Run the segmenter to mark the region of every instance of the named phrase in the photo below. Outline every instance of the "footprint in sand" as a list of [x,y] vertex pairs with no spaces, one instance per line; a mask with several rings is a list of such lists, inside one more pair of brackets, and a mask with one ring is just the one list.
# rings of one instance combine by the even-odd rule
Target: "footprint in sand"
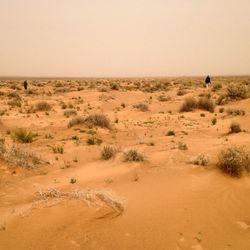
[[185,236],[184,238],[183,233],[180,232],[179,235],[178,243],[176,245],[176,250],[180,250],[183,249],[185,242]]
[[237,221],[237,223],[242,229],[246,230],[250,228],[250,225],[247,223],[243,221]]

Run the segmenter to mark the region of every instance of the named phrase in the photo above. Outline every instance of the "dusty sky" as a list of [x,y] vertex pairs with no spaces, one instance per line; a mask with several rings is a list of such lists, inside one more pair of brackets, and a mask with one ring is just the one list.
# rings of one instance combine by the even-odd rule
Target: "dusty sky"
[[157,76],[223,74],[250,74],[250,0],[121,0],[0,0],[0,76],[138,76]]

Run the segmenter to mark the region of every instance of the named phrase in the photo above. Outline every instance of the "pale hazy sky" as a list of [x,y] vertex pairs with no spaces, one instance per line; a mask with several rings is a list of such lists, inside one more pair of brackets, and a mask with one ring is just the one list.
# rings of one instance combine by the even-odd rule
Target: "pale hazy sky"
[[184,75],[229,74],[250,74],[250,0],[92,0],[0,0],[0,76],[113,76],[161,76]]

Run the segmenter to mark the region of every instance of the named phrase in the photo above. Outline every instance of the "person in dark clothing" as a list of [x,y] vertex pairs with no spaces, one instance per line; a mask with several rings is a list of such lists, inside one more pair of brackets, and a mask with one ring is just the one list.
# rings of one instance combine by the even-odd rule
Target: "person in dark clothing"
[[27,80],[25,80],[23,84],[25,90],[27,90],[28,84]]
[[211,80],[209,75],[208,75],[205,80],[205,84],[207,88],[208,88],[211,83]]

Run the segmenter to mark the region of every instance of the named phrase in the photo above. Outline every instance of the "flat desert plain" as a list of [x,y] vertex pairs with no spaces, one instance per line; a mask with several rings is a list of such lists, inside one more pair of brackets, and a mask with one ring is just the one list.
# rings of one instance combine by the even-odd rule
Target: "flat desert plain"
[[89,249],[103,250],[132,249],[138,250],[155,249],[178,250],[182,249],[207,250],[250,250],[250,178],[249,174],[250,124],[250,77],[213,77],[211,87],[205,88],[203,78],[195,77],[182,78],[62,79],[28,79],[28,89],[24,91],[23,84],[24,79],[1,79],[0,84],[0,249],[6,250]]

